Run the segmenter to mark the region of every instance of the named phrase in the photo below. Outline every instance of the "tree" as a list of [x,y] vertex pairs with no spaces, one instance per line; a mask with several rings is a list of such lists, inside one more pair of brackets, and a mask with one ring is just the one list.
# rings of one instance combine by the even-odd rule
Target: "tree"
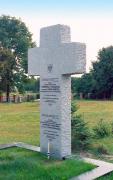
[[93,77],[95,83],[94,92],[98,98],[111,98],[113,94],[113,46],[109,46],[111,47],[103,48],[103,49],[99,51],[97,61],[95,62],[93,62],[93,67],[92,71]]
[[77,77],[72,77],[71,80],[71,89],[73,94],[78,92],[77,89],[80,85],[80,82],[81,78],[80,77],[76,78]]
[[89,73],[84,74],[80,79],[80,77],[78,78],[72,78],[72,92],[75,93],[83,93],[84,97],[87,97],[88,93],[92,93],[93,91],[94,84],[94,80],[91,72]]
[[17,64],[18,69],[20,72],[20,70],[27,73],[27,56],[28,48],[35,46],[35,44],[32,40],[32,35],[29,31],[24,22],[21,21],[21,20],[14,17],[6,16],[5,17],[4,15],[0,17],[0,43],[1,47],[3,47],[12,51],[15,57],[15,60]]
[[[21,20],[14,17],[6,16],[4,16],[4,15],[0,17],[0,46],[2,49],[6,49],[9,50],[8,53],[11,52],[9,53],[13,54],[13,59],[15,59],[14,65],[16,62],[16,67],[15,71],[12,71],[12,77],[16,76],[15,77],[15,84],[18,89],[22,92],[24,91],[23,82],[26,77],[27,69],[27,56],[28,48],[36,46],[35,45],[35,44],[32,40],[32,35],[29,31],[24,22],[21,21]],[[10,82],[9,85],[15,85],[13,84],[11,79],[7,80]],[[10,69],[10,67],[9,63],[6,64],[8,65]],[[4,71],[6,72],[5,68]],[[8,77],[11,78],[11,76]],[[5,81],[2,82],[5,83]],[[8,62],[7,59],[6,61]]]
[[4,91],[6,92],[7,102],[9,102],[9,94],[11,90],[12,87],[14,87],[15,81],[15,80],[16,64],[14,55],[13,54],[10,50],[6,49],[0,48],[0,88],[1,86],[0,90]]
[[24,81],[24,90],[27,91],[31,91],[35,93],[38,92],[39,94],[39,82],[40,84],[39,79],[38,77],[37,79],[32,76],[32,77],[28,79],[29,78],[25,78]]

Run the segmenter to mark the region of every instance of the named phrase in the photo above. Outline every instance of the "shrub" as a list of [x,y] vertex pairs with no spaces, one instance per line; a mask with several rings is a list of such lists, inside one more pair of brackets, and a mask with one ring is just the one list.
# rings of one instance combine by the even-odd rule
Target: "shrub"
[[111,131],[113,135],[113,122],[111,122]]
[[74,114],[78,109],[78,105],[74,102],[72,100],[71,107],[71,113],[72,117]]
[[109,123],[107,123],[102,119],[100,119],[100,121],[98,123],[93,129],[96,136],[96,137],[101,138],[103,138],[109,136],[111,133],[111,127],[107,124]]
[[81,150],[79,149],[83,150],[88,148],[91,142],[91,134],[87,125],[80,115],[75,115],[75,111],[76,112],[78,108],[75,103],[72,103],[71,109],[72,113],[71,123],[72,137],[71,136],[72,142],[72,149],[75,150]]
[[102,154],[109,154],[107,148],[102,144],[98,146],[97,149],[97,153]]

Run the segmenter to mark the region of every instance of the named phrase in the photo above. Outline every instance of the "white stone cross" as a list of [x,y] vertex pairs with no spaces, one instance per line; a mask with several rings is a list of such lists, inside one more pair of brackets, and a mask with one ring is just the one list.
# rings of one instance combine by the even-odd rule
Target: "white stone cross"
[[56,25],[47,27],[41,29],[40,34],[40,48],[33,48],[29,49],[28,54],[28,71],[29,75],[40,75],[40,142],[41,152],[46,153],[48,152],[48,144],[49,142],[50,155],[58,158],[62,158],[67,156],[71,154],[71,78],[70,74],[81,74],[85,72],[86,68],[86,47],[84,43],[71,42],[70,37],[70,27],[63,25]]

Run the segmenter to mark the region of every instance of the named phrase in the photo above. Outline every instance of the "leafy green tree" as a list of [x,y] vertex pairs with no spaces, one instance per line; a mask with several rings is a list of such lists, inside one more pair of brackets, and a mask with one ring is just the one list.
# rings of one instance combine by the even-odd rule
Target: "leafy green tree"
[[24,90],[27,91],[31,91],[37,93],[35,92],[39,92],[39,78],[35,79],[37,78],[32,77],[30,78],[28,78],[24,79]]
[[24,22],[21,21],[21,20],[14,17],[6,16],[4,15],[0,17],[0,46],[8,49],[12,51],[15,57],[15,60],[17,64],[18,69],[22,71],[27,72],[27,56],[28,48],[35,46],[35,44],[32,40],[32,35],[29,31]]
[[77,90],[80,85],[80,82],[81,78],[80,77],[76,78],[77,77],[72,77],[71,80],[71,87],[72,93],[74,93],[79,92]]
[[93,98],[99,98],[103,99],[107,98],[108,99],[112,98],[113,94],[113,46],[109,46],[111,47],[103,48],[101,49],[98,54],[97,61],[92,63],[92,69],[89,74],[85,74],[80,78],[76,79],[72,79],[72,92],[83,93],[85,98],[88,95],[86,94],[91,93]]
[[6,92],[7,102],[9,101],[9,94],[11,90],[12,87],[14,87],[15,81],[15,77],[16,67],[17,69],[16,65],[15,58],[13,54],[10,50],[6,49],[0,48],[0,91],[4,91]]
[[84,97],[87,97],[88,93],[92,93],[93,91],[94,84],[94,80],[91,72],[89,73],[84,74],[81,78],[72,78],[72,92],[75,93],[83,93]]
[[[28,48],[36,46],[35,45],[35,44],[32,40],[32,35],[29,31],[24,22],[21,21],[21,19],[16,19],[18,18],[2,15],[4,16],[0,16],[0,47],[3,49],[7,49],[8,52],[12,52],[10,53],[13,54],[13,62],[16,67],[15,71],[11,71],[12,76],[9,76],[9,78],[13,77],[15,79],[15,85],[18,89],[20,92],[24,92],[24,83],[23,83],[25,78],[29,78],[26,76],[27,70],[27,58]],[[11,87],[14,83],[12,83],[12,79],[10,79],[8,80]],[[7,67],[8,65],[10,70],[10,65],[11,64],[7,63]],[[3,83],[5,83],[6,82],[4,80]],[[6,72],[5,68],[4,71],[5,72]],[[15,63],[14,61],[15,58]],[[8,62],[7,59],[6,61]],[[6,86],[5,84],[3,85]]]
[[93,67],[92,71],[93,77],[95,84],[93,89],[95,94],[96,94],[97,98],[111,98],[113,94],[113,46],[109,46],[111,47],[103,48],[103,49],[99,51],[97,61],[95,62],[93,62]]

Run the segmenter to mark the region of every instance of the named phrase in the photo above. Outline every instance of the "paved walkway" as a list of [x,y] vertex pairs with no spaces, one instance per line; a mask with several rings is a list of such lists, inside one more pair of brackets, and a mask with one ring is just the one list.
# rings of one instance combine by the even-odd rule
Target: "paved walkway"
[[[98,167],[88,172],[82,174],[76,177],[71,178],[70,180],[93,180],[97,178],[107,174],[113,171],[113,164],[111,163],[106,162],[99,160],[92,159],[90,158],[86,158],[82,157],[81,159],[85,161],[86,162],[91,163],[97,166]],[[14,147],[19,147],[24,148],[26,149],[35,151],[40,152],[40,147],[31,145],[25,143],[19,142],[13,142],[15,143],[7,144],[2,144],[0,145],[0,149],[4,149]]]
[[83,174],[76,177],[71,178],[71,180],[93,180],[109,173],[113,171],[113,164],[111,163],[106,162],[99,160],[97,160],[89,158],[82,158],[84,161],[95,165],[98,167],[88,172],[84,173]]
[[40,152],[40,147],[31,145],[25,143],[19,142],[13,142],[15,143],[5,144],[1,144],[0,146],[0,150],[3,149],[14,147],[18,147],[23,148],[34,151]]
[[18,142],[17,144],[16,142],[16,147],[19,147],[23,148],[34,151],[39,152],[40,152],[40,147],[27,144],[26,143]]

